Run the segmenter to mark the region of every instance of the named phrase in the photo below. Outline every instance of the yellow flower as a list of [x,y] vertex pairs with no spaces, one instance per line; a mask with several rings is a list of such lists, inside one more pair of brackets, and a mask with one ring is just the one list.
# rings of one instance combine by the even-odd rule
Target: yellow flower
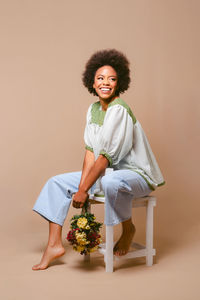
[[89,243],[90,242],[86,240],[86,236],[87,237],[85,233],[84,232],[80,233],[76,231],[75,235],[76,237],[76,239],[79,245],[85,245]]
[[102,243],[102,239],[100,238],[99,238],[96,240],[100,243]]
[[86,229],[90,229],[90,226],[88,225],[84,228]]
[[98,246],[96,246],[90,249],[90,251],[91,253],[97,250],[98,248]]
[[80,217],[82,218],[79,218],[77,222],[77,226],[80,228],[85,228],[85,226],[86,226],[88,221],[87,220],[85,217]]
[[79,252],[83,251],[85,248],[84,246],[76,245],[78,246],[74,247],[75,250]]

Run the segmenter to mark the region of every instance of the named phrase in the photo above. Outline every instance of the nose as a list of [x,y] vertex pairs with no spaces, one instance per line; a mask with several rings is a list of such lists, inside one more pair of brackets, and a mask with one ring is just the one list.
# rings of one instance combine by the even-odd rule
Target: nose
[[109,82],[107,78],[104,78],[103,83],[103,85],[109,85]]

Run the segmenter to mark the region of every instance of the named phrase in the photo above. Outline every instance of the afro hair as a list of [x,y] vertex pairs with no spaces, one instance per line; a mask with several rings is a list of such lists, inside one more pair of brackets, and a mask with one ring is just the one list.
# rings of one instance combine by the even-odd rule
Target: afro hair
[[85,70],[83,73],[82,80],[84,85],[92,95],[98,95],[93,87],[94,79],[96,71],[103,66],[108,65],[112,67],[116,72],[117,73],[118,81],[116,93],[116,96],[119,96],[120,93],[124,93],[129,87],[130,81],[130,77],[129,62],[124,54],[114,49],[105,49],[107,50],[102,50],[94,53],[91,57],[86,64]]

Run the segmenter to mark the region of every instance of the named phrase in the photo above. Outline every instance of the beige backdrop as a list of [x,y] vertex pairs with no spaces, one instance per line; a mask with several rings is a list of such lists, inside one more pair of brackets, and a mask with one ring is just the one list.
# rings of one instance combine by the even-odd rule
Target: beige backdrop
[[[199,299],[199,234],[200,230],[199,213],[199,116],[200,108],[199,99],[200,91],[199,87],[200,69],[199,14],[200,4],[199,0],[150,0],[98,1],[86,0],[82,1],[52,0],[0,0],[0,28],[1,44],[0,48],[1,150],[0,184],[1,188],[1,245],[2,257],[1,269],[2,299],[55,299],[55,297],[65,297],[89,299],[119,299],[123,297],[139,299]],[[81,169],[84,150],[83,133],[87,108],[96,98],[90,95],[82,85],[81,77],[86,61],[94,51],[105,48],[115,48],[125,53],[131,62],[131,88],[122,97],[131,107],[145,130],[164,176],[166,184],[154,193],[158,199],[155,217],[155,245],[157,249],[157,258],[152,268],[146,268],[142,259],[116,264],[115,274],[105,274],[102,258],[95,253],[91,265],[84,265],[78,254],[72,252],[70,246],[64,241],[68,253],[46,270],[41,272],[33,272],[31,268],[33,264],[38,262],[46,244],[48,228],[46,221],[31,210],[42,187],[48,178],[57,174]],[[136,211],[133,213],[137,228],[136,241],[144,240],[144,212]],[[78,211],[71,208],[63,232],[63,240],[67,232],[69,217]],[[103,208],[95,209],[95,213],[101,221],[103,218]],[[115,234],[118,239],[121,227],[117,226]]]

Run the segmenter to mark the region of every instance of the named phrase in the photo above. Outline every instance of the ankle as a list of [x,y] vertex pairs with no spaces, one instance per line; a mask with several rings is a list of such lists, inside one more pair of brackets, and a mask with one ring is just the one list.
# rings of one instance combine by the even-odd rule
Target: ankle
[[63,245],[61,241],[48,241],[48,245],[46,246],[53,248],[63,248]]
[[123,224],[123,228],[121,229],[123,229],[123,233],[135,232],[136,230],[135,225],[131,222],[129,223]]

